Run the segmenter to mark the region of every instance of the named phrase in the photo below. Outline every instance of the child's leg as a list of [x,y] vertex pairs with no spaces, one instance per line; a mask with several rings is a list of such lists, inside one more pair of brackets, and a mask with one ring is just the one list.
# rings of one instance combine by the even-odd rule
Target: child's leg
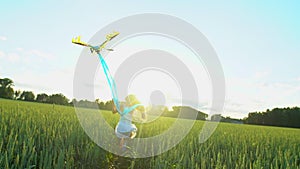
[[130,138],[133,139],[136,135],[137,134],[136,131],[134,131],[130,133]]
[[124,143],[124,138],[121,138],[120,143],[119,147],[120,146],[121,149],[123,147]]

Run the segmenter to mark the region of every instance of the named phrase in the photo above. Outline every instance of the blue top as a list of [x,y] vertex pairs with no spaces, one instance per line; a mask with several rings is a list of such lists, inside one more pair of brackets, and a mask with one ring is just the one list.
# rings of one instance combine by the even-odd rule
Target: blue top
[[126,113],[128,114],[121,115],[120,119],[116,127],[116,132],[121,133],[125,133],[135,131],[137,131],[137,127],[133,124],[132,123],[132,113]]

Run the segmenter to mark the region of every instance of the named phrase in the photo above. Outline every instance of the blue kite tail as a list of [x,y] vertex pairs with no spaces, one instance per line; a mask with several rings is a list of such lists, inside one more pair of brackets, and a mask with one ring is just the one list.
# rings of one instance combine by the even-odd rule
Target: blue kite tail
[[127,108],[124,108],[124,111],[121,111],[119,103],[118,95],[117,90],[116,84],[112,76],[106,63],[104,59],[100,53],[98,53],[98,55],[106,77],[108,83],[112,94],[112,98],[117,110],[120,115],[125,115],[132,111],[139,106],[142,106],[142,104],[137,104]]

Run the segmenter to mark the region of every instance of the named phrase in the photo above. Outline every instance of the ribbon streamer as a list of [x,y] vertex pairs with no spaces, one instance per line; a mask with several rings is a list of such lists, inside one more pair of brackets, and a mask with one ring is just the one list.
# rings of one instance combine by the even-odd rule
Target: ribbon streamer
[[118,96],[116,84],[112,76],[106,63],[104,59],[100,53],[98,53],[99,58],[103,69],[112,94],[113,101],[116,106],[116,108],[118,112],[121,116],[125,115],[132,111],[139,106],[142,106],[142,104],[136,104],[130,107],[127,107],[122,111],[121,112]]

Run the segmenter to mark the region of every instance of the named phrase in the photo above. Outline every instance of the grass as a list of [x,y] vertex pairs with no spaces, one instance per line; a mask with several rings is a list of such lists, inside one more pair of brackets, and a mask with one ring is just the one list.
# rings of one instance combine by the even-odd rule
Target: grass
[[[119,157],[98,147],[85,133],[78,120],[73,107],[15,101],[0,99],[0,168],[226,168],[230,169],[239,168],[300,168],[300,130],[288,128],[258,126],[250,125],[243,125],[220,123],[217,129],[207,142],[200,144],[198,140],[199,133],[204,122],[202,121],[197,121],[188,135],[176,146],[170,150],[158,156],[140,159],[134,159]],[[143,130],[139,133],[138,137],[148,137],[159,134],[167,129],[169,125],[173,123],[174,119],[163,117],[152,123],[143,125]],[[114,115],[104,110],[103,114],[112,127],[118,122],[118,115]],[[137,125],[138,128],[142,127]]]

